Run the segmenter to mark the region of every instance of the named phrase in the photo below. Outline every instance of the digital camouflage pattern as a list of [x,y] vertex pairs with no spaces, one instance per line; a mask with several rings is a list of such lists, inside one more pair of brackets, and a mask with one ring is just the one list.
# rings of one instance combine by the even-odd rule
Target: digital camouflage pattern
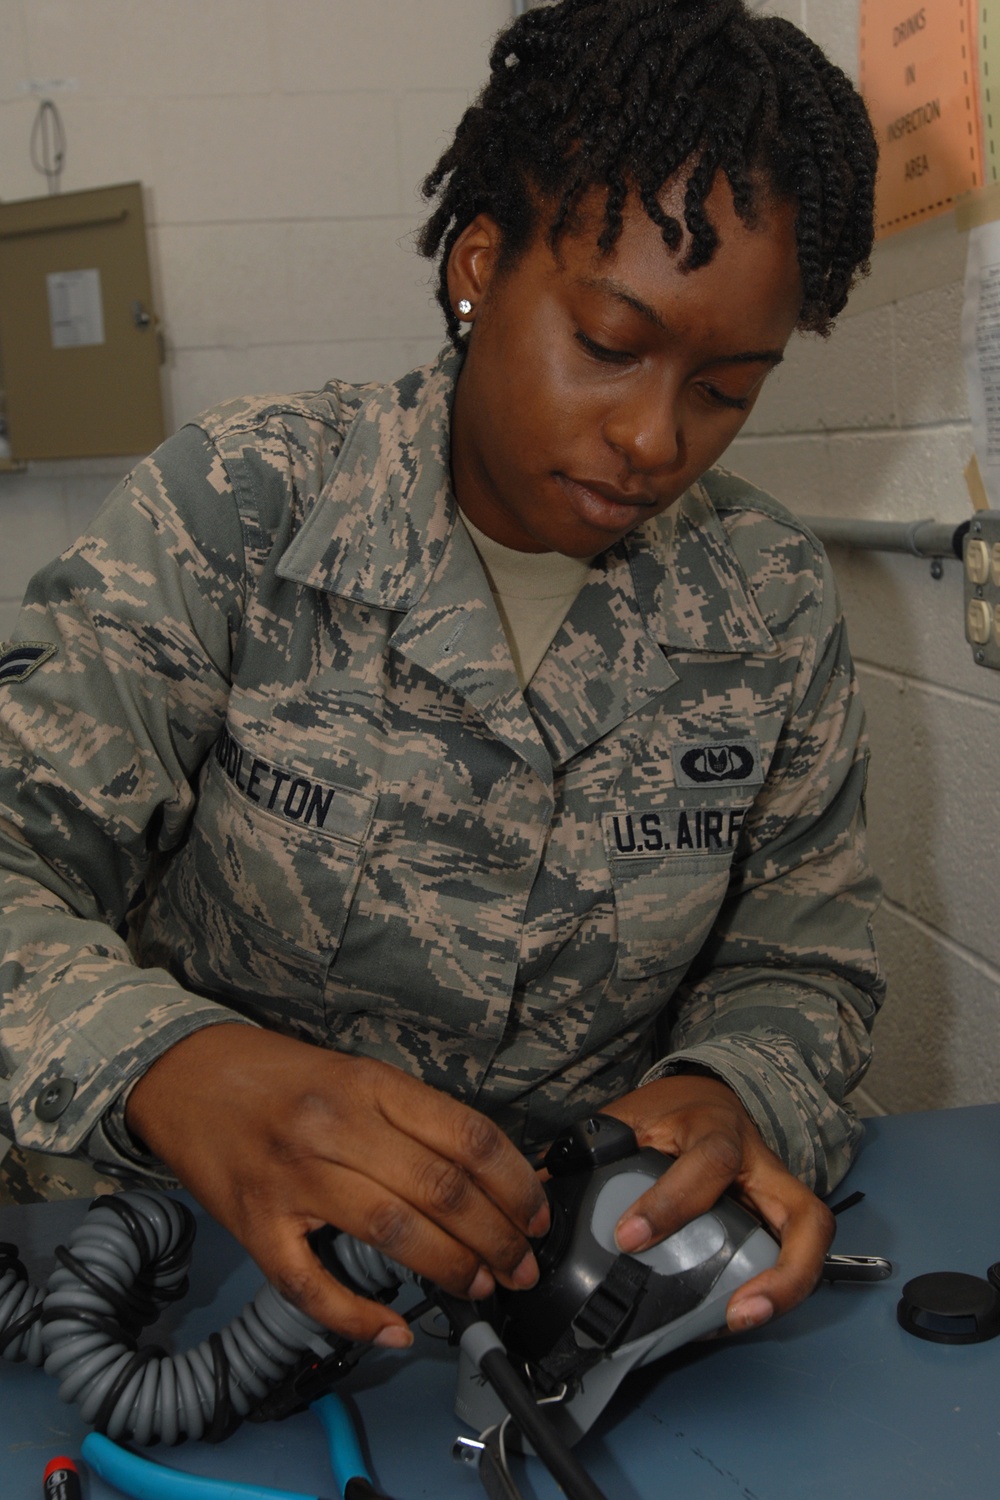
[[393,1063],[493,1115],[526,1147],[657,1073],[696,1066],[729,1082],[789,1168],[823,1193],[846,1171],[861,1129],[843,1097],[864,1072],[880,986],[869,923],[877,891],[864,854],[862,713],[828,565],[815,539],[770,499],[720,470],[600,558],[524,694],[485,577],[448,487],[448,412],[460,355],[453,351],[389,387],[330,384],[321,394],[231,402],[183,430],[124,480],[76,546],[31,583],[16,640],[56,650],[0,665],[3,936],[0,1125],[25,1148],[83,1154],[107,1171],[149,1168],[123,1126],[124,1091],[168,1046],[197,1027],[236,1018]]
[[0,1162],[0,1205],[23,1204],[79,1198],[91,1198],[118,1191],[123,1185],[121,1179],[103,1174],[89,1162],[79,1157],[20,1150],[17,1146],[11,1144]]

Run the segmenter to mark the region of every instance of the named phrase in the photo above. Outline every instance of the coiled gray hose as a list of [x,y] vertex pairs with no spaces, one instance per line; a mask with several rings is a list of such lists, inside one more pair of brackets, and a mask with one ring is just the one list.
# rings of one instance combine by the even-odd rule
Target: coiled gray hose
[[29,1284],[23,1267],[17,1257],[16,1247],[3,1242],[0,1246],[0,1336],[3,1340],[2,1351],[6,1358],[13,1362],[26,1361],[35,1366],[41,1365],[44,1355],[41,1337],[41,1325],[34,1313],[44,1294],[42,1290]]
[[333,1253],[349,1280],[358,1290],[371,1296],[394,1292],[403,1283],[413,1283],[417,1281],[416,1275],[408,1268],[390,1259],[382,1253],[352,1236],[341,1234],[333,1243]]
[[[56,1251],[59,1262],[44,1288],[32,1288],[12,1246],[0,1246],[0,1352],[9,1360],[41,1365],[60,1382],[60,1398],[79,1404],[83,1419],[116,1441],[176,1443],[186,1438],[216,1440],[227,1435],[264,1395],[280,1383],[309,1349],[321,1356],[330,1355],[334,1336],[265,1283],[229,1326],[184,1354],[170,1355],[155,1346],[136,1351],[138,1329],[154,1321],[168,1303],[184,1295],[194,1229],[193,1217],[184,1205],[149,1192],[131,1191],[97,1199],[66,1247]],[[390,1291],[411,1275],[368,1247],[342,1236],[335,1243],[336,1254],[359,1289]]]

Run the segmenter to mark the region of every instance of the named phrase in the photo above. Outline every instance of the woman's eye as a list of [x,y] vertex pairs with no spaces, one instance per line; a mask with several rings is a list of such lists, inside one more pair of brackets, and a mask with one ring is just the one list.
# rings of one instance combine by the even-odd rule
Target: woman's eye
[[577,340],[591,357],[605,363],[622,364],[630,362],[634,356],[628,351],[612,349],[595,341],[579,329],[575,335]]
[[732,397],[714,385],[702,383],[701,390],[713,404],[737,411],[746,411],[750,405],[750,397]]

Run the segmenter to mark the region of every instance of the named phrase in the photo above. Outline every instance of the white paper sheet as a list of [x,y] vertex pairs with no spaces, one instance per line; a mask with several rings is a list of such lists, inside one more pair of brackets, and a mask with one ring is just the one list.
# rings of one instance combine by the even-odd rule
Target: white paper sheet
[[975,449],[991,508],[1000,509],[1000,222],[994,222],[970,231],[962,325],[962,338]]
[[105,335],[100,272],[95,268],[48,274],[47,280],[52,346],[57,349],[105,344]]

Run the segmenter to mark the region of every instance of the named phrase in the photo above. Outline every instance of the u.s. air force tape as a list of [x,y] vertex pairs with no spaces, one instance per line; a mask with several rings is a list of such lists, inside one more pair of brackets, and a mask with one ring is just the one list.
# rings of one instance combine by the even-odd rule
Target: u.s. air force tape
[[56,653],[56,645],[49,643],[21,642],[6,647],[0,655],[0,684],[9,683],[21,683],[35,670]]
[[676,808],[642,811],[624,811],[605,814],[603,821],[607,849],[611,857],[654,857],[689,854],[717,854],[735,850],[747,809],[744,805],[734,807]]

